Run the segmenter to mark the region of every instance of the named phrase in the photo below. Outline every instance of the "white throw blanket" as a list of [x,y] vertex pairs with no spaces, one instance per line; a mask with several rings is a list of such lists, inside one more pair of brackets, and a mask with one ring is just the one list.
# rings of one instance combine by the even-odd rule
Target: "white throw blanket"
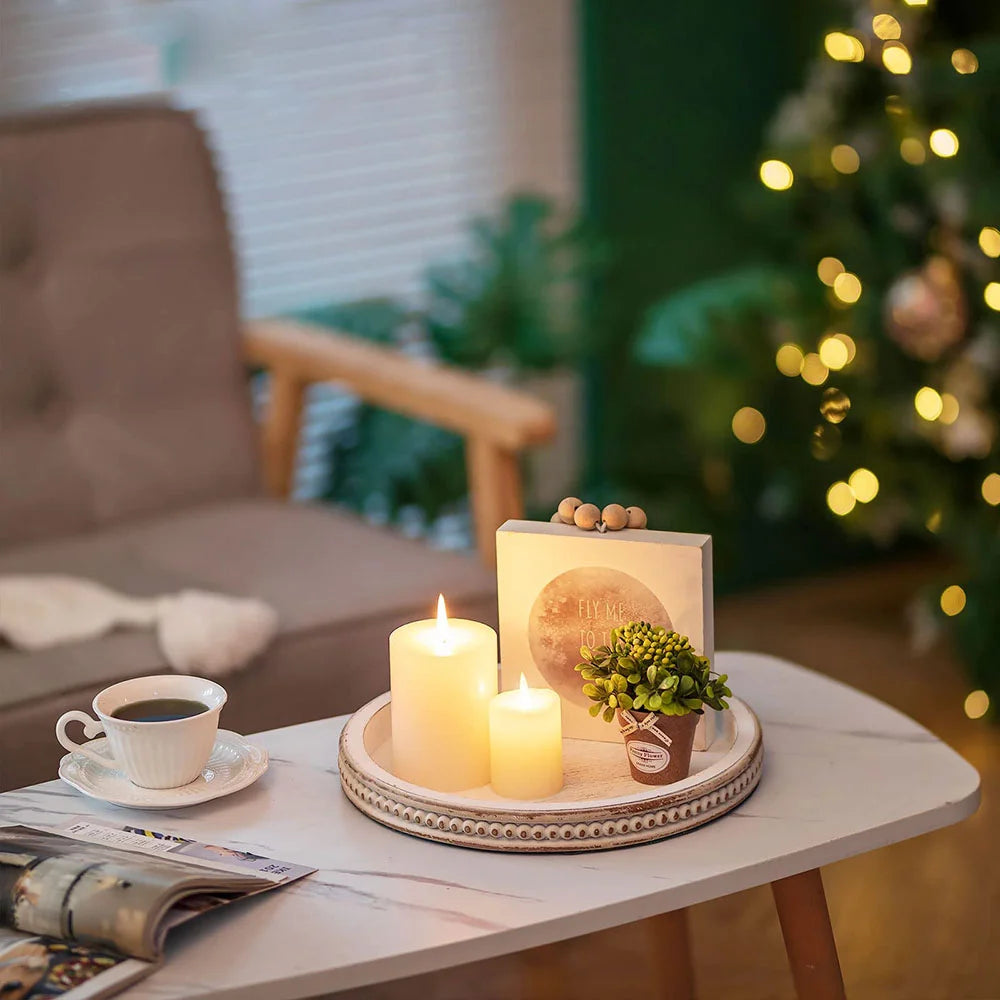
[[270,643],[277,629],[277,614],[271,607],[257,600],[237,598],[196,590],[146,599],[128,597],[87,579],[53,575],[0,576],[0,634],[16,647],[30,652],[56,645],[96,638],[117,627],[156,627],[159,645],[170,666],[179,672],[216,676],[241,668]]

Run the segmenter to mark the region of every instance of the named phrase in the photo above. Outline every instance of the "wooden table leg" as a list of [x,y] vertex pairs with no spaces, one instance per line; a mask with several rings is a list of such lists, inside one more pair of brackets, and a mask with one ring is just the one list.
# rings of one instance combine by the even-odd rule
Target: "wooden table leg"
[[819,869],[813,869],[772,883],[772,889],[797,994],[800,1000],[845,1000],[845,990]]
[[656,963],[654,970],[649,973],[652,989],[642,995],[659,1000],[694,1000],[695,991],[691,941],[687,909],[683,908],[650,918],[645,921],[648,955],[664,957],[665,961]]

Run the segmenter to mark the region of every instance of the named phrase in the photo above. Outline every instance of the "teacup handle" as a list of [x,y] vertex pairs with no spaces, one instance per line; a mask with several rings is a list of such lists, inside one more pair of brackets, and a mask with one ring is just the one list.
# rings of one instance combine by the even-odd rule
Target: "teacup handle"
[[82,711],[74,710],[64,713],[58,720],[55,727],[56,736],[60,744],[68,751],[81,753],[89,757],[104,767],[108,767],[111,762],[107,756],[99,754],[88,746],[76,743],[69,738],[65,731],[68,724],[73,721],[81,722],[84,727],[84,735],[90,740],[104,732],[103,723],[92,718]]

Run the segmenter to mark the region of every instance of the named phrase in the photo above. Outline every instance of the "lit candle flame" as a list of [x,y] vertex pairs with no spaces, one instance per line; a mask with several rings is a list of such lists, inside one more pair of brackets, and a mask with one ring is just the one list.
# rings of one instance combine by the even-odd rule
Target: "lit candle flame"
[[521,709],[526,711],[532,708],[533,705],[531,695],[531,690],[526,679],[525,674],[521,672],[517,698],[518,705]]
[[450,642],[451,632],[444,599],[443,594],[439,594],[437,606],[436,637],[436,642],[439,647],[447,647]]

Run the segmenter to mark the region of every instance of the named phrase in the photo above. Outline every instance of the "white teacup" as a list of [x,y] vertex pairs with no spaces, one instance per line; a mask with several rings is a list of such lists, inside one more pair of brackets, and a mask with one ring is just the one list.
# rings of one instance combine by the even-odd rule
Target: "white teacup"
[[[109,760],[86,745],[73,742],[65,733],[67,724],[73,720],[83,723],[85,736],[92,739],[103,731],[107,737],[114,763],[136,785],[148,788],[168,788],[182,786],[196,779],[211,755],[216,737],[220,712],[227,699],[226,689],[213,681],[192,676],[171,674],[135,678],[117,683],[99,692],[93,700],[93,709],[98,719],[93,719],[82,711],[70,711],[60,716],[55,728],[57,739],[66,750],[86,754],[106,768]],[[187,717],[164,721],[130,721],[114,717],[113,713],[135,703],[154,699],[181,699],[198,702],[205,706],[205,711]]]

